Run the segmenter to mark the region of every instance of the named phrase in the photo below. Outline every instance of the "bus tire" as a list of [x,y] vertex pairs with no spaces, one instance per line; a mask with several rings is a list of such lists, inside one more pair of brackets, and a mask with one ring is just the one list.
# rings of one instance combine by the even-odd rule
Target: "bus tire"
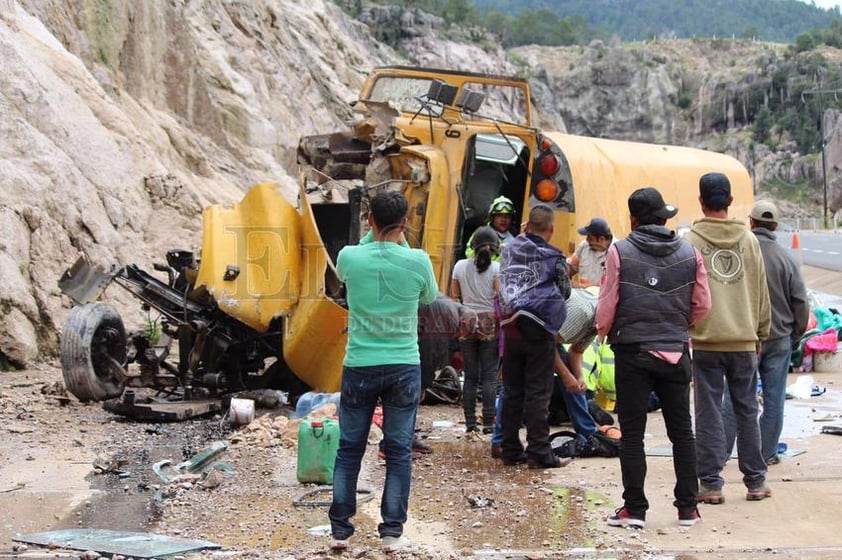
[[118,312],[108,304],[97,302],[78,306],[72,309],[62,331],[60,346],[60,356],[63,376],[66,388],[82,402],[101,401],[118,397],[123,393],[125,385],[122,379],[113,372],[113,361],[125,368],[127,349],[127,336],[123,322]]

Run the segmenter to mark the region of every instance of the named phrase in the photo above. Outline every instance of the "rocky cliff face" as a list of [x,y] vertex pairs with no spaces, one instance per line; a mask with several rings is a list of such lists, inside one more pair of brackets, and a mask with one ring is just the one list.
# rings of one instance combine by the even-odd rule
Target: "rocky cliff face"
[[[352,101],[367,72],[374,66],[399,63],[503,74],[525,73],[531,77],[542,127],[582,134],[701,146],[737,154],[757,172],[768,173],[765,164],[753,163],[738,132],[740,123],[739,91],[749,79],[722,58],[700,54],[692,66],[678,52],[663,54],[665,45],[636,47],[597,44],[566,49],[522,48],[508,54],[487,39],[482,46],[464,40],[468,31],[448,29],[440,20],[412,11],[370,10],[353,21],[334,4],[318,0],[189,0],[185,2],[116,0],[0,0],[0,255],[0,367],[23,367],[40,356],[55,355],[59,330],[71,305],[56,288],[59,275],[82,253],[101,265],[137,263],[147,268],[170,248],[198,248],[203,206],[236,201],[252,183],[277,180],[294,197],[296,177],[295,149],[299,136],[343,129],[350,123]],[[365,20],[377,31],[384,18],[397,19],[398,32],[387,45],[375,40]],[[784,157],[789,172],[814,173],[817,164],[797,165],[794,157]],[[689,110],[676,106],[683,91],[697,99]],[[750,46],[727,55],[735,59],[752,56]],[[833,157],[832,170],[842,164],[842,148]]]
[[[564,120],[568,133],[647,142],[686,145],[728,153],[741,160],[753,176],[758,189],[772,179],[796,185],[808,179],[820,183],[823,175],[821,157],[797,154],[794,143],[784,143],[776,151],[752,142],[751,122],[770,95],[779,94],[780,86],[772,87],[774,78],[788,56],[787,45],[725,40],[661,40],[652,42],[630,44],[594,42],[586,47],[520,47],[509,54],[534,81],[541,84],[545,95],[537,99],[543,113],[558,115]],[[837,126],[839,114],[832,110],[825,113],[825,130],[829,132],[826,153],[829,208],[832,213],[842,208],[842,132]],[[788,213],[795,217],[816,216],[815,207],[806,208],[788,207]],[[842,53],[835,49],[826,49],[820,53],[834,64],[842,61]],[[790,74],[785,81],[796,85],[804,77]],[[809,53],[801,55],[801,67],[810,68]],[[821,204],[820,195],[814,195],[814,204]]]
[[294,153],[299,133],[342,128],[357,89],[370,67],[396,60],[392,52],[372,41],[364,25],[346,19],[336,6],[319,1],[251,2],[204,1],[179,2],[0,0],[0,180],[0,361],[17,367],[56,349],[58,330],[70,305],[57,291],[56,282],[63,270],[83,252],[100,264],[158,261],[171,246],[197,247],[201,210],[206,204],[238,200],[247,186],[263,180],[277,180],[293,192]]

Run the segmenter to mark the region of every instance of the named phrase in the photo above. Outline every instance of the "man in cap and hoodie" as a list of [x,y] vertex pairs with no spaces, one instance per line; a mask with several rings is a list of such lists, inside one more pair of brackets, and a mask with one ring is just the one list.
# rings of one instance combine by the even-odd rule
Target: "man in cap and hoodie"
[[771,490],[766,483],[766,465],[762,455],[758,415],[757,384],[757,356],[763,342],[770,336],[771,307],[763,258],[758,241],[741,220],[728,218],[728,209],[733,201],[729,179],[723,173],[711,172],[699,178],[700,202],[704,218],[695,221],[686,237],[703,255],[708,274],[713,306],[711,313],[691,329],[694,354],[694,393],[697,458],[697,468],[700,481],[699,502],[718,504],[724,503],[722,470],[726,460],[726,437],[721,409],[726,382],[735,408],[739,468],[747,489],[746,498],[749,502],[771,497]]
[[[777,448],[783,425],[787,375],[789,371],[793,345],[797,344],[806,329],[809,318],[810,308],[805,284],[798,265],[787,249],[777,242],[775,231],[778,226],[778,209],[772,201],[760,200],[753,205],[749,218],[752,233],[757,237],[764,262],[771,305],[771,322],[769,338],[762,343],[758,367],[762,387],[763,407],[759,422],[760,427],[762,456],[768,466],[781,462]],[[733,446],[736,433],[736,423],[728,391],[723,405],[728,455]]]
[[605,267],[605,258],[613,239],[613,235],[606,221],[596,216],[585,226],[577,230],[580,235],[587,236],[579,245],[568,260],[568,275],[571,279],[578,274],[578,282],[573,283],[574,287],[580,287],[599,286]]
[[664,224],[679,212],[674,206],[666,205],[658,189],[647,187],[635,191],[628,200],[632,231],[626,239],[616,242],[608,251],[605,274],[597,306],[597,328],[600,336],[607,336],[615,355],[616,410],[622,434],[619,456],[622,475],[624,505],[606,520],[609,526],[643,528],[649,504],[644,491],[646,461],[643,442],[651,392],[660,398],[662,412],[672,446],[675,476],[674,497],[680,526],[693,526],[699,519],[697,504],[698,482],[696,468],[695,444],[690,411],[690,390],[691,368],[688,330],[708,313],[711,305],[705,266],[700,253]]

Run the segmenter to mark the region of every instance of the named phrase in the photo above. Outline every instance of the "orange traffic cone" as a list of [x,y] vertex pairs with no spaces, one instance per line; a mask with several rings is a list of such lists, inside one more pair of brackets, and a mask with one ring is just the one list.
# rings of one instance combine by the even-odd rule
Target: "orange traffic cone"
[[792,249],[795,253],[796,259],[797,259],[797,263],[799,267],[803,265],[803,255],[800,250],[800,243],[797,231],[794,231],[792,238]]

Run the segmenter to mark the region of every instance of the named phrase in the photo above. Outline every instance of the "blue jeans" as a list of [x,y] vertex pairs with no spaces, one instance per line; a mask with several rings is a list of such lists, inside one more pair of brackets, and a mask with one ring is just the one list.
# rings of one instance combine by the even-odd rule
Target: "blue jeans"
[[[569,418],[579,439],[586,439],[597,431],[598,427],[596,422],[590,412],[588,404],[587,393],[572,393],[565,388],[562,381],[559,379],[556,385],[560,384],[563,389],[562,395]],[[562,346],[558,346],[558,351],[568,369],[570,369],[569,354]]]
[[694,393],[697,460],[699,480],[708,488],[721,489],[724,483],[721,473],[727,457],[727,444],[722,409],[723,398],[726,382],[731,397],[736,418],[738,457],[739,468],[743,474],[743,482],[750,491],[765,484],[766,465],[761,454],[760,431],[758,420],[757,379],[757,361],[755,352],[721,352],[696,350],[694,354]]
[[383,422],[384,448],[386,455],[386,478],[381,500],[381,522],[378,526],[380,537],[402,535],[407,515],[411,478],[411,451],[417,410],[420,397],[421,373],[419,365],[401,364],[376,366],[343,368],[339,414],[341,436],[334,470],[333,501],[328,513],[334,539],[348,539],[355,531],[349,520],[356,514],[356,494],[361,461],[365,451],[374,409],[380,400],[383,407]]
[[674,487],[674,505],[679,508],[696,508],[698,485],[694,437],[690,409],[690,390],[691,366],[687,350],[675,365],[660,359],[644,351],[625,351],[614,346],[615,357],[616,409],[622,434],[619,456],[624,490],[623,494],[624,506],[632,515],[644,517],[649,505],[644,491],[647,468],[643,441],[649,408],[650,393],[655,392],[661,401],[661,409],[669,439],[672,444],[673,463],[676,480]]
[[498,348],[498,342],[496,338],[491,340],[482,340],[475,338],[466,338],[459,341],[464,363],[463,409],[465,417],[466,429],[471,430],[476,428],[476,411],[477,389],[481,387],[483,426],[490,426],[494,423],[496,386],[499,363]]
[[571,393],[565,389],[563,396],[570,420],[579,439],[585,439],[596,432],[598,427],[589,410],[587,395],[586,393]]
[[[765,341],[762,345],[758,370],[762,387],[763,408],[759,421],[761,440],[761,453],[765,462],[777,458],[777,447],[783,427],[787,377],[789,372],[792,349],[790,335]],[[727,458],[733,448],[737,430],[737,425],[729,390],[726,391],[722,409],[726,438]]]
[[495,400],[495,419],[494,428],[491,439],[492,445],[501,445],[502,441],[502,405],[505,392],[504,385],[501,385],[497,392],[497,396]]

